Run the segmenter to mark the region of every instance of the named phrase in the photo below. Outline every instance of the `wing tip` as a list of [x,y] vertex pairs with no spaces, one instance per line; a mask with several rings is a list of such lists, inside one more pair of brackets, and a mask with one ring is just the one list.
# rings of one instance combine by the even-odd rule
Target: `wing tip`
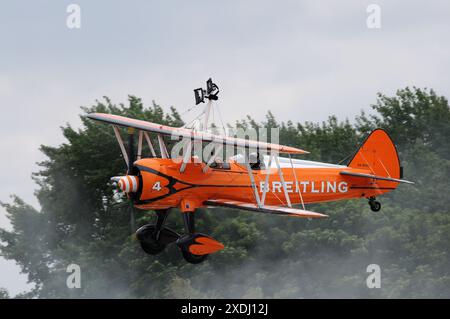
[[313,212],[311,212],[315,214],[307,218],[327,218],[330,216],[325,214],[320,213]]
[[311,153],[305,150],[293,147],[286,147],[288,148],[283,148],[279,151],[282,152],[289,153],[291,154],[309,154]]
[[90,113],[89,113],[85,116],[88,118],[96,120],[100,118],[100,117],[105,114],[102,113],[92,112]]

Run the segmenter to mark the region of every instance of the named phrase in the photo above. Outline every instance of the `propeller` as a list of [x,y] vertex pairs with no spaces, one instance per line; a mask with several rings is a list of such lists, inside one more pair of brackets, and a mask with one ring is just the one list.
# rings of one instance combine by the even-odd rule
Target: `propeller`
[[[135,175],[137,174],[136,169],[133,164],[136,159],[135,157],[134,146],[134,129],[132,128],[128,128],[128,135],[129,139],[128,144],[128,158],[129,156],[127,171],[127,175],[129,176],[133,176],[134,179],[136,179]],[[135,222],[134,193],[128,193],[128,197],[130,201],[129,209],[130,221],[131,232],[133,233],[136,231]],[[136,184],[135,183],[137,189],[137,182]]]
[[130,217],[130,228],[132,233],[135,233],[136,229],[135,222],[135,208],[134,206],[136,197],[136,193],[138,189],[139,185],[138,170],[133,164],[136,159],[134,144],[134,128],[128,128],[128,151],[127,149],[128,160],[126,174],[126,176],[115,176],[110,179],[116,187],[120,190],[126,193],[128,200],[128,206],[127,211]]

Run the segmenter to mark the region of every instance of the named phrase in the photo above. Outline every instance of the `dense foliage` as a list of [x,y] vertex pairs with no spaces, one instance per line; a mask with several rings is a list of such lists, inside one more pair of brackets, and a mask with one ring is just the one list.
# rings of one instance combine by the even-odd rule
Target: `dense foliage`
[[[333,116],[323,123],[278,123],[270,112],[265,122],[259,123],[249,118],[237,124],[242,125],[280,127],[280,143],[300,147],[311,152],[306,158],[337,163],[353,152],[366,134],[376,127],[387,129],[397,144],[405,174],[416,185],[400,185],[396,191],[380,198],[384,208],[378,213],[371,212],[365,200],[355,200],[310,206],[313,210],[329,214],[330,218],[323,220],[305,220],[240,212],[226,209],[202,210],[198,212],[198,229],[223,242],[227,247],[200,265],[186,264],[175,245],[156,257],[145,255],[131,235],[129,217],[125,207],[114,204],[108,177],[124,173],[123,163],[111,127],[82,118],[83,127],[77,131],[67,124],[63,129],[66,143],[57,147],[45,146],[41,148],[47,157],[34,177],[39,186],[37,194],[42,209],[37,210],[16,197],[9,203],[3,203],[13,227],[11,231],[0,230],[1,250],[2,255],[17,262],[36,288],[20,297],[58,298],[121,297],[153,298],[252,297],[298,298],[307,297],[397,297],[404,298],[427,297],[450,298],[450,200],[450,109],[446,99],[427,89],[407,88],[390,97],[380,94],[370,116],[363,113],[353,122],[340,122]],[[157,104],[145,108],[140,99],[130,96],[128,106],[113,104],[107,99],[83,110],[118,114],[173,125],[180,125],[182,120],[174,108],[168,115]],[[66,266],[72,263],[80,264],[82,272],[82,285],[80,289],[68,289],[66,285]],[[367,266],[372,263],[380,265],[382,280],[381,289],[367,289]],[[182,229],[179,211],[173,210],[168,221],[173,228]],[[154,219],[152,212],[141,212],[136,223],[142,225]],[[7,297],[6,291],[0,291],[0,297]]]

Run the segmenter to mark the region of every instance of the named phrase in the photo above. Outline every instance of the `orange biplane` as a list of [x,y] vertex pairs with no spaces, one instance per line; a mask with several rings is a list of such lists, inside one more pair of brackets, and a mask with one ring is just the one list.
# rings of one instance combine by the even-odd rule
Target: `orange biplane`
[[[209,78],[206,90],[195,89],[196,105],[209,99],[204,112],[205,116],[203,130],[186,127],[176,128],[115,115],[94,113],[87,115],[92,119],[112,124],[118,142],[128,169],[126,176],[117,176],[112,178],[120,190],[126,193],[135,208],[146,210],[155,210],[157,217],[156,223],[143,226],[136,231],[136,236],[145,252],[154,255],[160,253],[170,243],[176,242],[187,262],[200,263],[210,254],[225,248],[220,242],[195,230],[194,215],[197,208],[219,206],[272,214],[309,218],[322,218],[328,215],[306,210],[305,204],[356,198],[367,198],[372,211],[379,211],[381,206],[376,197],[393,190],[401,183],[413,183],[402,179],[402,170],[394,143],[384,130],[376,129],[369,135],[345,166],[290,158],[292,154],[303,154],[308,152],[297,148],[241,138],[218,135],[205,131],[213,101],[218,99],[219,88]],[[179,208],[182,214],[186,233],[181,235],[164,225],[170,208]],[[191,154],[194,146],[205,142],[214,145],[215,149],[207,160],[200,160]],[[183,146],[184,156],[170,156],[163,136],[174,136]],[[222,161],[217,155],[223,148],[228,146],[243,150],[244,154],[233,155]],[[128,128],[129,138],[127,151],[118,127]],[[152,156],[145,159],[142,155],[144,139]],[[134,132],[138,131],[137,154],[134,148]],[[156,154],[153,141],[159,145],[160,158]],[[288,157],[279,157],[278,153],[285,153]],[[156,134],[153,140],[148,133]]]

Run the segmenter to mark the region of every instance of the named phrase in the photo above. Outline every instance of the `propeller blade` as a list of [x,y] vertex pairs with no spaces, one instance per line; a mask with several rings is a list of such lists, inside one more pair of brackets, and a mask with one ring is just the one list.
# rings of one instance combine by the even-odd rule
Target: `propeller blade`
[[129,160],[127,170],[127,174],[129,175],[133,175],[134,171],[133,164],[135,160],[134,140],[134,128],[128,128],[128,135],[129,139],[128,144],[128,154]]
[[[129,161],[127,169],[127,175],[135,175],[135,168],[133,164],[136,159],[135,157],[134,138],[134,128],[128,128],[128,135],[129,139],[128,144],[128,153]],[[130,205],[129,207],[130,223],[131,233],[135,233],[136,229],[135,222],[134,194],[130,193],[129,194]]]
[[132,234],[136,232],[135,217],[135,212],[133,200],[131,200],[131,202],[129,206],[130,223],[130,227],[131,231]]

